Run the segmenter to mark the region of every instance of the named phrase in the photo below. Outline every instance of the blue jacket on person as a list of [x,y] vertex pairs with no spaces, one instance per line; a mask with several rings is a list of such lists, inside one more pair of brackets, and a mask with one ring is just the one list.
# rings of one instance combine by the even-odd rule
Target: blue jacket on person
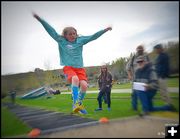
[[155,67],[157,74],[159,78],[165,78],[169,77],[169,71],[170,73],[169,64],[169,58],[168,54],[167,54],[163,52],[161,52],[157,57],[155,61]]

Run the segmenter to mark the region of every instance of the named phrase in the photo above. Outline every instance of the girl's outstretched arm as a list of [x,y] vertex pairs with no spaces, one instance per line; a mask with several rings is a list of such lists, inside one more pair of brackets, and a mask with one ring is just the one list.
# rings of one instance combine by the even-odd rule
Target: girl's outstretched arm
[[49,25],[46,21],[41,18],[40,19],[40,15],[39,17],[36,13],[33,13],[33,17],[37,19],[43,26],[48,33],[52,38],[58,42],[61,41],[62,37],[57,33],[53,27]]
[[108,27],[104,29],[99,31],[94,34],[90,36],[85,36],[81,38],[83,43],[85,44],[98,38],[106,32],[113,29],[111,28],[113,27]]

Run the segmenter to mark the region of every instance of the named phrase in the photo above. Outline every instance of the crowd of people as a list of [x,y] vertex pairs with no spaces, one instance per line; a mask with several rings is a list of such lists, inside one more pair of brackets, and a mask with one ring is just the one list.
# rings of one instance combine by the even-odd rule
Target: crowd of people
[[[128,78],[132,81],[132,108],[134,111],[138,111],[138,99],[140,100],[142,107],[142,113],[139,114],[142,115],[146,115],[153,111],[174,111],[176,110],[172,103],[167,87],[167,79],[169,76],[169,57],[167,53],[163,50],[163,46],[160,44],[156,44],[153,49],[157,54],[155,61],[150,61],[150,59],[146,53],[144,51],[144,47],[141,45],[136,48],[137,52],[129,61],[126,68],[128,74]],[[156,95],[157,91],[159,91],[162,99],[166,104],[162,106],[154,106],[153,101],[154,96]],[[135,86],[137,82],[142,84],[139,85],[143,86],[138,88]]]

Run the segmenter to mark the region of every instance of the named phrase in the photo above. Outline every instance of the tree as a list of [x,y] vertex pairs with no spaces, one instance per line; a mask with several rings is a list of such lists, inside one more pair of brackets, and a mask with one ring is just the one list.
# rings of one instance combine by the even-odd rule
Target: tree
[[121,58],[123,57],[120,58],[115,61],[113,61],[111,67],[112,65],[111,73],[112,71],[112,75],[114,78],[114,80],[121,80],[122,78],[126,78],[127,76],[126,70],[126,66],[128,59],[129,58]]
[[179,42],[168,42],[168,43],[165,48],[167,49],[165,49],[168,54],[170,58],[170,72],[173,73],[179,73]]

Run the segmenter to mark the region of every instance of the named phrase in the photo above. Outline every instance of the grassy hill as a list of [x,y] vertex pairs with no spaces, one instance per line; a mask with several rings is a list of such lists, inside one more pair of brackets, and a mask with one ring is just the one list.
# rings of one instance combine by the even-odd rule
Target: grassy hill
[[[62,69],[58,69],[54,70],[48,70],[46,71],[40,70],[33,72],[24,73],[9,75],[5,75],[1,76],[1,98],[7,96],[10,91],[15,91],[17,94],[18,95],[24,94],[34,89],[36,89],[45,85],[51,86],[53,89],[66,90],[68,89],[68,85],[66,82]],[[88,89],[92,90],[93,88],[97,88],[97,78],[100,72],[100,67],[98,66],[94,66],[92,67],[85,67],[87,73],[89,86],[90,88]],[[122,87],[123,82],[120,83],[119,80],[116,85],[116,83],[112,86],[115,88],[119,88],[126,87],[124,88],[129,88],[132,86],[129,84],[124,84]],[[170,84],[171,85],[171,81],[172,79],[174,84],[174,80],[176,80],[175,83],[177,83],[176,86],[179,86],[179,74],[175,75],[177,76],[173,76],[177,79],[171,78],[169,78]],[[110,72],[111,71],[111,67],[109,67]],[[173,87],[175,86],[173,85],[171,86]]]
[[[57,69],[55,70],[46,70],[48,71],[39,70],[34,72],[22,73],[9,75],[5,75],[1,76],[1,87],[2,85],[1,92],[1,97],[3,97],[7,95],[9,91],[16,91],[17,94],[23,94],[33,89],[35,89],[45,85],[51,86],[53,88],[67,88],[67,86],[62,69]],[[88,77],[90,83],[96,83],[96,80],[99,73],[99,67],[97,66],[95,67],[86,67],[86,69]]]

